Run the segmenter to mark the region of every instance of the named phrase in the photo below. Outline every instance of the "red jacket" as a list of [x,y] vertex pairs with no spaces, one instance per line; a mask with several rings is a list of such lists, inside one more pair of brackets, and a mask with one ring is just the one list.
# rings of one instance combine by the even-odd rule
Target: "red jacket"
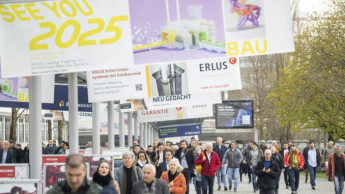
[[211,157],[211,162],[209,163],[207,156],[206,151],[203,151],[204,155],[206,158],[205,162],[204,160],[203,162],[203,154],[200,154],[196,160],[195,159],[195,164],[198,165],[198,164],[202,164],[202,170],[201,175],[204,176],[215,176],[216,172],[220,166],[221,164],[220,160],[217,153],[213,151],[212,150]]
[[[299,165],[299,169],[303,169],[304,165],[304,160],[303,155],[298,151],[300,150],[296,150],[297,160]],[[289,163],[291,152],[290,150],[287,154],[286,153],[284,159],[284,163],[288,168],[290,165]]]
[[[333,153],[329,155],[328,166],[326,173],[327,177],[330,177],[331,174],[331,178],[332,182],[334,180],[335,172],[335,167],[334,154],[335,154],[337,153]],[[343,158],[344,162],[344,168],[345,166],[345,154],[341,154]]]

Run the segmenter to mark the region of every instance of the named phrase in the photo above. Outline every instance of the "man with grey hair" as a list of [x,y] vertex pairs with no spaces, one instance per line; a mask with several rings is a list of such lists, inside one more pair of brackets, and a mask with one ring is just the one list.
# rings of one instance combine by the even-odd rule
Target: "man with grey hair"
[[47,193],[48,194],[62,194],[67,193],[90,194],[99,193],[102,189],[102,187],[97,184],[90,181],[86,178],[86,167],[85,160],[82,155],[78,154],[72,154],[67,157],[66,162],[65,174],[66,178],[65,180],[52,187]]
[[335,191],[336,194],[341,194],[343,190],[344,186],[345,166],[345,154],[342,153],[341,146],[338,144],[334,145],[335,153],[330,154],[328,162],[328,166],[327,171],[326,173],[329,178],[330,181],[334,181]]
[[328,145],[325,147],[323,157],[323,161],[325,164],[327,170],[328,167],[328,162],[330,154],[334,153],[334,149],[333,146],[334,142],[331,140],[329,140]]
[[135,182],[133,186],[132,194],[144,194],[148,193],[163,194],[169,194],[168,186],[164,180],[162,180],[155,178],[156,171],[156,167],[152,164],[145,164],[142,169],[142,175],[143,179]]
[[207,142],[205,146],[205,150],[202,155],[201,153],[195,161],[195,165],[201,164],[203,168],[201,173],[202,177],[202,189],[203,193],[207,193],[207,189],[209,190],[209,194],[213,194],[214,181],[216,173],[216,172],[219,168],[221,164],[220,160],[217,153],[213,151],[213,146],[211,142]]
[[258,177],[258,181],[257,181],[259,189],[260,189],[260,194],[275,194],[276,184],[277,177],[279,176],[279,172],[280,170],[279,166],[276,162],[276,161],[272,159],[272,153],[270,149],[266,149],[264,153],[264,158],[259,161],[255,170],[255,173]]
[[127,151],[122,154],[123,162],[124,165],[122,166],[116,171],[115,175],[115,179],[118,183],[122,194],[130,194],[132,191],[133,187],[133,183],[137,181],[142,180],[142,173],[140,167],[136,166],[133,166],[133,162],[135,161],[135,157],[133,152],[129,151]]
[[[227,191],[227,187],[226,174],[227,164],[222,164],[224,165],[221,165],[219,169],[218,169],[216,173],[217,177],[218,187],[218,191],[220,191],[221,187],[222,179],[223,181],[224,187],[224,191]],[[227,147],[223,145],[223,138],[221,137],[217,137],[216,141],[216,145],[214,146],[213,150],[217,153],[220,160],[221,161],[222,161],[226,151],[227,151]]]

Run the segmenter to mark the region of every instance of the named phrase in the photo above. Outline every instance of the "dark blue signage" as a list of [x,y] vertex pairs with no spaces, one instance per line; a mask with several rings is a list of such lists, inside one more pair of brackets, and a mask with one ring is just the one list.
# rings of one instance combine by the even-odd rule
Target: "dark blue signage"
[[[55,85],[54,96],[54,102],[53,104],[45,103],[42,104],[42,109],[51,110],[69,111],[68,110],[68,105],[69,107],[68,98],[68,86],[66,85]],[[78,89],[78,111],[83,112],[92,112],[92,104],[88,102],[88,97],[87,88],[85,87],[79,86]],[[0,101],[0,107],[19,108],[29,108],[29,103],[27,102],[18,102],[4,101]],[[46,91],[41,91],[44,92]]]
[[199,124],[195,124],[197,125],[192,125],[174,126],[168,126],[158,127],[159,131],[159,138],[179,137],[182,136],[190,136],[197,135],[201,134],[201,125]]

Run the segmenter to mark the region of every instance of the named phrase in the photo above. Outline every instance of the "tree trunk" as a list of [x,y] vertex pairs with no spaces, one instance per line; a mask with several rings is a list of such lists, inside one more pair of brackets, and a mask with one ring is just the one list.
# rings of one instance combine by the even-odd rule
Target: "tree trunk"
[[58,142],[60,143],[62,140],[62,134],[64,123],[64,121],[60,121],[59,119],[58,124]]
[[16,137],[17,121],[17,115],[18,109],[14,108],[12,108],[11,114],[11,118],[10,133],[10,140],[12,140],[15,145],[17,138],[16,140],[17,135]]
[[52,120],[48,120],[48,139],[51,140],[53,139],[52,134]]

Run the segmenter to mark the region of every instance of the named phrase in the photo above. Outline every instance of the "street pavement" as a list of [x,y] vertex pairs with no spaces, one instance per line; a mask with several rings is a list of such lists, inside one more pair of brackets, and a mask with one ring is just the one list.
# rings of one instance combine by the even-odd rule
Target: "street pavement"
[[[300,175],[299,187],[298,192],[300,194],[333,194],[335,193],[334,188],[334,183],[330,182],[326,179],[322,178],[316,178],[316,190],[312,190],[311,185],[308,178],[308,183],[305,183],[305,179],[304,172]],[[239,182],[237,193],[242,194],[253,193],[253,187],[252,183],[248,184],[248,176],[243,175],[243,182]],[[278,194],[290,194],[291,192],[291,188],[287,189],[286,190],[283,173],[280,178],[280,184]],[[215,177],[214,193],[224,194],[227,193],[234,193],[233,190],[229,191],[224,191],[224,187],[221,188],[221,191],[218,191],[217,177],[216,179]],[[190,193],[192,194],[196,194],[193,184],[190,184]],[[259,190],[255,193],[259,194]]]

